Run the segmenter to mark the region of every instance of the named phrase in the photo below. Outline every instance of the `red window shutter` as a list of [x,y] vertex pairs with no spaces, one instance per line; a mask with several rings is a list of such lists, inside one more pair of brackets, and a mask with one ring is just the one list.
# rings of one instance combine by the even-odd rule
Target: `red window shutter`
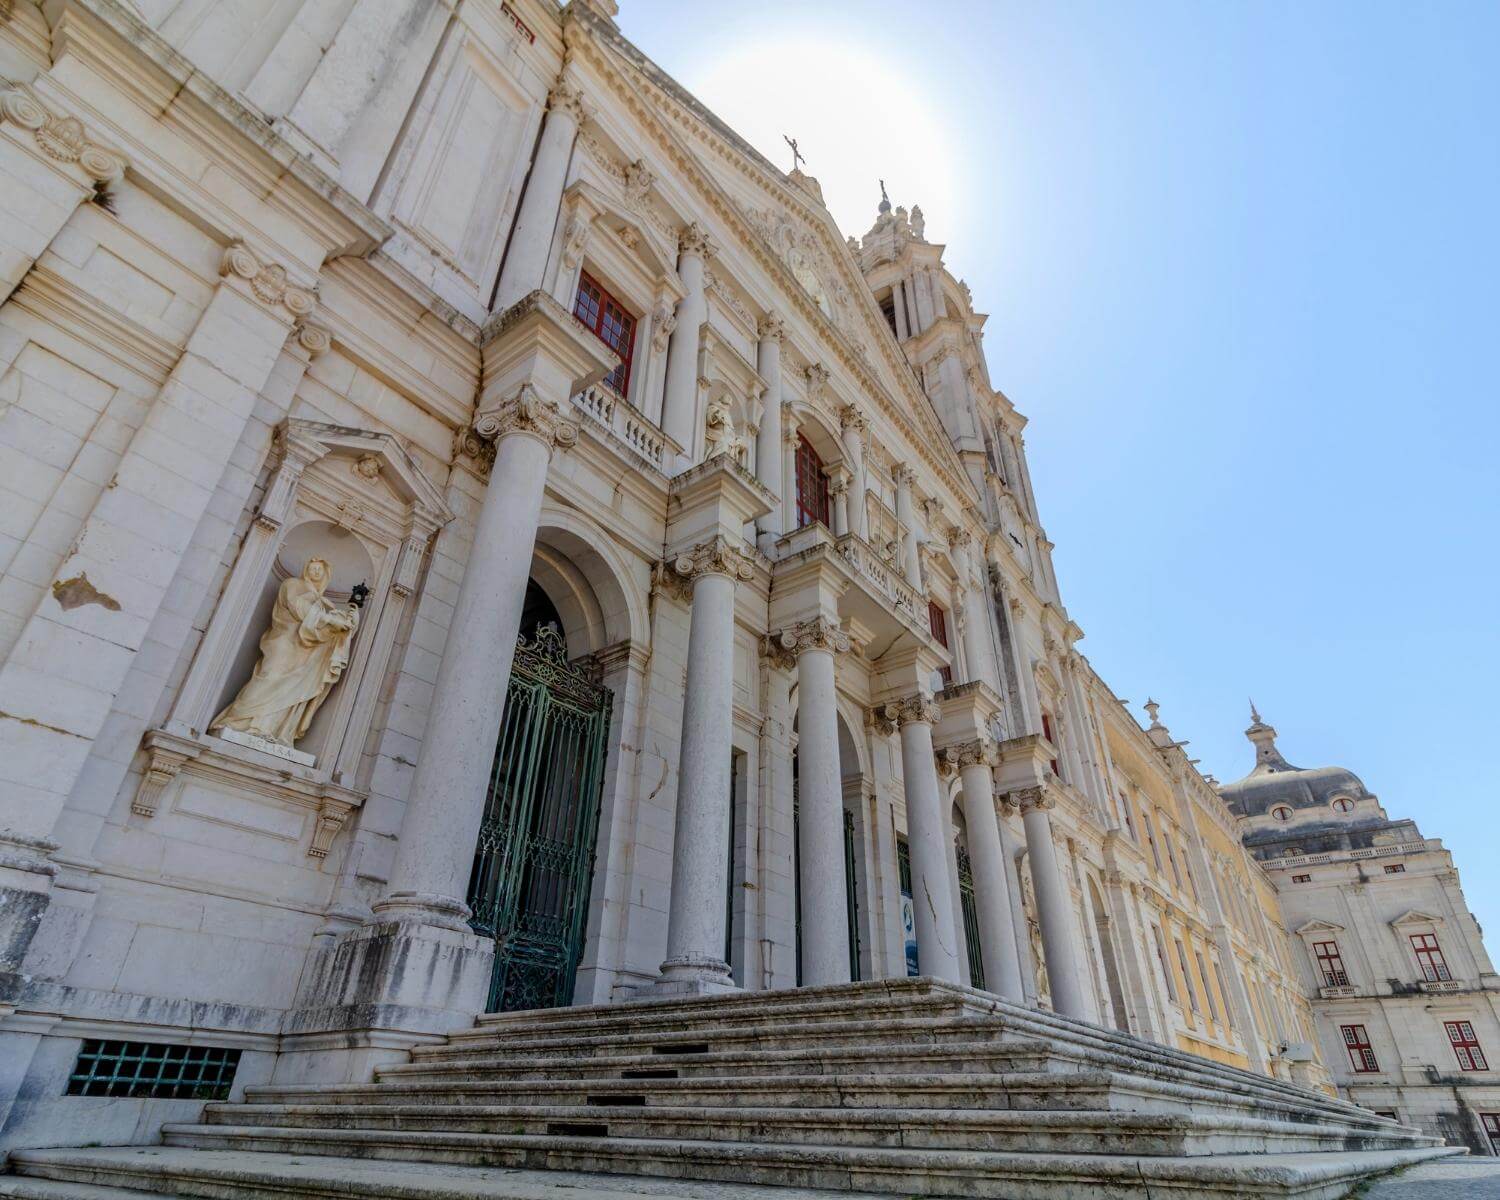
[[806,437],[799,434],[794,463],[797,500],[797,524],[799,528],[815,523],[830,525],[830,504],[828,483],[822,460]]

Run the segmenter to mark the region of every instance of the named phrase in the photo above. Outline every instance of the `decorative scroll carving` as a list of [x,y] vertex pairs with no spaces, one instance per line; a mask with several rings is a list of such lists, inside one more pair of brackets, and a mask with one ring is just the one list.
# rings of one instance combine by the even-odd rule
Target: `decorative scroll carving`
[[320,805],[310,844],[307,852],[310,857],[321,859],[326,858],[334,839],[355,806],[349,802],[331,797],[324,797]]
[[846,404],[840,408],[838,416],[841,428],[847,431],[851,431],[863,438],[868,430],[868,419],[855,404]]
[[871,707],[866,714],[867,727],[884,734],[890,734],[910,723],[935,723],[941,715],[939,707],[928,693],[918,693]]
[[697,255],[705,261],[712,257],[716,249],[707,232],[698,222],[693,221],[681,229],[678,239],[680,253]]
[[560,78],[549,92],[547,102],[548,112],[558,112],[571,118],[576,124],[581,125],[587,117],[587,113],[581,92],[568,80]]
[[657,299],[651,315],[652,326],[651,343],[653,351],[660,354],[667,349],[670,338],[677,325],[676,308],[668,296],[662,296]]
[[779,343],[784,340],[786,332],[785,321],[778,313],[769,312],[758,321],[757,330],[759,338],[763,341],[774,341]]
[[310,358],[315,358],[331,349],[331,334],[326,328],[308,321],[299,321],[294,327],[294,335],[299,346],[307,352]]
[[771,636],[783,649],[796,655],[812,650],[825,650],[835,654],[849,652],[852,644],[848,635],[834,622],[824,617],[820,617],[787,626]]
[[575,445],[578,435],[578,424],[565,415],[558,403],[544,398],[529,384],[523,384],[516,393],[496,407],[476,415],[472,429],[480,438],[495,442],[512,433],[523,433],[539,438],[551,448],[557,446],[565,448]]
[[149,818],[157,813],[163,792],[177,776],[184,764],[190,760],[191,754],[179,753],[160,747],[152,749],[147,768],[131,804],[131,812]]
[[263,263],[244,242],[235,242],[226,247],[220,263],[220,275],[224,277],[237,277],[246,281],[253,295],[268,306],[282,306],[294,318],[307,317],[316,306],[316,296],[312,291],[290,284],[285,266]]
[[624,166],[623,197],[626,205],[634,209],[643,209],[649,201],[649,195],[656,178],[642,159],[638,159]]
[[767,635],[760,638],[760,654],[773,668],[789,672],[796,667],[796,655],[795,650],[784,645],[779,635]]
[[1041,785],[1011,791],[1007,798],[1013,804],[1018,806],[1023,816],[1030,811],[1049,811],[1057,806],[1055,798],[1047,788]]
[[100,184],[116,181],[123,176],[125,163],[119,155],[92,142],[84,126],[76,117],[58,115],[46,107],[29,88],[20,84],[8,84],[0,80],[0,122],[7,121],[31,132],[39,149],[50,158],[63,163],[76,163],[86,175]]
[[821,405],[824,401],[830,377],[830,370],[821,363],[811,363],[805,368],[806,392],[808,402],[812,405]]
[[677,575],[687,580],[695,580],[703,575],[716,574],[725,575],[735,580],[750,580],[754,573],[752,560],[742,548],[719,534],[711,539],[695,546],[675,558],[671,566]]

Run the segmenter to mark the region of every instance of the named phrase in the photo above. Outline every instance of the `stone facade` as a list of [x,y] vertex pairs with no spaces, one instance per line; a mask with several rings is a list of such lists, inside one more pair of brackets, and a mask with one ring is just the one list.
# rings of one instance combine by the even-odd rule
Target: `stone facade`
[[[201,1100],[67,1094],[83,1047],[104,1041],[238,1050],[234,1087],[351,1081],[471,1023],[491,1002],[497,949],[473,909],[518,636],[555,621],[572,661],[611,698],[570,994],[579,1003],[878,979],[918,971],[1294,1082],[1327,1087],[1300,952],[1267,871],[1240,843],[1235,820],[1159,720],[1140,727],[1076,649],[1026,465],[1022,415],[989,380],[981,315],[912,210],[882,205],[861,239],[837,230],[810,175],[774,169],[622,38],[606,0],[362,0],[301,4],[279,0],[13,0],[0,6],[0,282],[0,815],[0,1089],[4,1147],[143,1141]],[[348,663],[304,738],[290,748],[207,732],[252,671],[275,586],[315,554],[331,562],[333,601],[369,587]]]
[[1246,843],[1276,889],[1302,990],[1311,997],[1321,1052],[1341,1095],[1485,1155],[1500,1154],[1500,1081],[1490,1057],[1500,1045],[1500,981],[1467,903],[1450,853],[1438,838],[1426,838],[1411,819],[1391,818],[1357,775],[1340,767],[1300,769],[1287,762],[1276,745],[1276,731],[1253,712],[1247,735],[1256,748],[1256,767],[1243,779],[1219,789]]

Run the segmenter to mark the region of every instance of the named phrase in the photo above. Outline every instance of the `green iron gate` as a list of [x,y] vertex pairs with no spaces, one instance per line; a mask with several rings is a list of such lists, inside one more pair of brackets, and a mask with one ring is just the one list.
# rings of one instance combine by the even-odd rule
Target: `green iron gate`
[[970,982],[973,987],[983,989],[985,981],[974,887],[970,859],[966,848],[961,842],[954,844],[960,890],[961,907],[969,966]]
[[495,939],[496,951],[487,1012],[553,1007],[570,1003],[583,938],[594,859],[612,695],[582,667],[568,663],[562,632],[550,625],[541,627],[532,641],[518,640],[468,893],[472,929]]

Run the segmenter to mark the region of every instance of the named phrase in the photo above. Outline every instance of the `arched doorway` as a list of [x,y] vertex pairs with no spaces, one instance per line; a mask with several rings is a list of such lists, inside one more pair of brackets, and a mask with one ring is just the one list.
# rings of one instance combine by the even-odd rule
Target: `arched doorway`
[[1131,1032],[1126,1018],[1123,989],[1111,935],[1111,923],[1107,915],[1097,886],[1091,877],[1087,882],[1098,953],[1103,966],[1106,997],[1115,1027],[1123,1032]]
[[954,852],[970,985],[979,989],[985,989],[985,975],[972,869],[968,848],[966,820],[956,804],[953,810],[953,824],[955,829]]
[[496,940],[496,954],[486,1011],[546,1008],[569,1003],[583,943],[598,826],[611,695],[583,664],[569,663],[560,615],[543,589],[531,581],[526,599],[468,892],[472,928]]
[[[842,810],[843,854],[850,979],[857,982],[863,977],[862,962],[865,948],[862,927],[864,913],[861,902],[865,874],[861,861],[861,837],[851,803],[857,804],[861,793],[861,763],[845,721],[841,713],[838,720],[840,772],[844,800]],[[802,904],[798,855],[800,851],[800,809],[798,755],[794,749],[792,759],[793,795],[793,850],[792,879],[794,891],[796,946],[796,979],[798,987],[803,984],[802,950]]]

